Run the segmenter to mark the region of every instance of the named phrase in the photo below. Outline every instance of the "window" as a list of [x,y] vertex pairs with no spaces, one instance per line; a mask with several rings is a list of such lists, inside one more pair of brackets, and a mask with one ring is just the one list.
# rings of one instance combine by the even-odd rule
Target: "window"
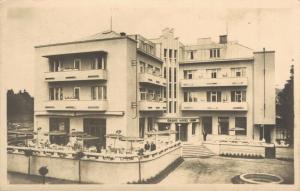
[[166,98],[167,97],[166,93],[167,94],[166,88],[164,86],[163,91],[163,97]]
[[147,92],[145,88],[140,88],[140,100],[146,100],[147,96]]
[[192,95],[193,92],[184,92],[184,102],[197,102],[197,98]]
[[173,81],[172,80],[172,68],[169,68],[169,82]]
[[152,131],[153,129],[153,118],[150,118],[149,116],[148,121],[148,131]]
[[147,99],[148,100],[152,101],[153,100],[155,99],[155,95],[154,90],[150,90],[152,89],[148,90]]
[[172,98],[172,84],[169,84],[169,98]]
[[234,90],[236,91],[231,91],[231,102],[245,102],[246,100],[246,90]]
[[73,91],[73,98],[79,100],[80,100],[80,88],[79,87],[75,87]]
[[164,74],[164,78],[167,78],[167,74],[166,67],[164,67],[163,70]]
[[247,133],[246,129],[247,127],[247,118],[245,117],[236,117],[235,120],[235,135],[246,135]]
[[144,62],[140,61],[139,60],[140,69],[140,73],[144,73],[145,72],[146,64]]
[[164,57],[167,57],[167,49],[164,49]]
[[152,65],[148,64],[146,70],[147,73],[152,74],[154,73],[154,67]]
[[174,84],[174,98],[176,98],[177,90],[177,86],[176,88],[177,84],[175,82]]
[[202,119],[203,131],[208,134],[212,134],[212,117],[203,117]]
[[192,135],[195,135],[196,133],[196,131],[197,123],[192,123]]
[[192,79],[193,77],[193,71],[191,70],[184,70],[184,79]]
[[193,60],[194,58],[194,52],[192,50],[190,53],[190,59]]
[[145,125],[145,118],[139,118],[139,137],[142,138],[144,137]]
[[155,67],[154,71],[154,75],[159,76],[161,75],[161,69],[157,67]]
[[231,77],[245,77],[246,75],[246,68],[244,67],[240,67],[238,68],[231,68]]
[[177,56],[177,50],[174,50],[174,57],[176,60]]
[[178,81],[177,80],[177,68],[174,68],[174,82]]
[[57,72],[62,70],[61,61],[57,60],[51,60],[50,63],[51,63],[50,66],[50,72]]
[[68,134],[70,131],[70,119],[68,118],[54,118],[50,117],[49,120],[49,132],[55,131],[59,131],[64,132],[66,133],[66,135],[60,136],[56,136],[50,135],[50,143],[53,144],[64,145],[68,143],[68,139],[67,132]]
[[228,135],[229,133],[229,117],[218,117],[218,125],[219,123],[218,128],[218,133],[222,135]]
[[49,100],[63,100],[63,89],[59,87],[60,88],[49,88]]
[[169,58],[172,58],[172,51],[174,50],[170,49],[169,50]]
[[220,49],[210,49],[210,58],[219,58],[220,56]]
[[172,103],[173,102],[169,101],[169,113],[173,112],[172,111]]
[[100,57],[96,57],[94,61],[93,63],[92,61],[92,69],[100,69],[104,70],[106,68],[105,65],[105,58],[102,56],[98,56]]
[[74,62],[74,69],[79,70],[80,70],[81,64],[81,59],[75,59]]
[[208,91],[207,94],[207,102],[221,102],[221,98],[222,94],[221,91]]
[[98,100],[106,100],[107,99],[106,92],[106,86],[98,86]]
[[218,74],[220,69],[207,69],[206,71],[209,77],[212,78],[218,78]]
[[174,113],[178,112],[177,111],[176,108],[177,110],[177,103],[178,102],[174,101]]

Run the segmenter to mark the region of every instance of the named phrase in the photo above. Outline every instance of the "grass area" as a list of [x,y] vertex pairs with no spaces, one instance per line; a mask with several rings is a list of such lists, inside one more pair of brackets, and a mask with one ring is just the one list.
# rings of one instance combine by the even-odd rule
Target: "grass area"
[[194,184],[232,184],[232,178],[238,175],[245,173],[268,173],[277,175],[281,176],[285,180],[284,184],[294,184],[294,165],[293,161],[286,161],[274,159],[250,159],[232,158],[215,156],[210,158],[193,158],[187,159],[174,171],[167,176],[161,183]]

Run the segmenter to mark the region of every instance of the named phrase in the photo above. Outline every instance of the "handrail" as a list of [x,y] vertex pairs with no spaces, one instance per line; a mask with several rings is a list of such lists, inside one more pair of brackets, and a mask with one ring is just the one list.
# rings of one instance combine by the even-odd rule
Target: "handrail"
[[105,69],[94,69],[80,70],[71,69],[67,70],[57,71],[50,72],[52,71],[43,72],[46,73],[53,73],[68,72],[77,72],[92,71],[108,71]]

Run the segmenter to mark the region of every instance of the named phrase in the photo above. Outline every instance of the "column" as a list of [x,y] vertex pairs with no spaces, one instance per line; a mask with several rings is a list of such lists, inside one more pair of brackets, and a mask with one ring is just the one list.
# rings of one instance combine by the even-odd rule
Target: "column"
[[187,128],[187,142],[193,142],[192,131],[192,123],[188,123]]
[[235,125],[235,117],[229,117],[229,135],[235,135],[235,129],[234,131]]
[[[170,123],[170,128],[172,131],[176,131],[176,128],[175,123]],[[174,141],[176,141],[176,134],[171,134],[170,137],[171,135],[171,140]]]

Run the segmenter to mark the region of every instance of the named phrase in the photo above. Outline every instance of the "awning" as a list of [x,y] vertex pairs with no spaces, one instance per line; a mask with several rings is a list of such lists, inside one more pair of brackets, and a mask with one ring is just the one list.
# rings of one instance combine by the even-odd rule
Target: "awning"
[[51,131],[47,133],[45,133],[45,135],[58,136],[65,136],[68,134],[66,132],[62,131]]
[[78,136],[77,139],[80,140],[86,141],[89,140],[96,140],[100,138],[95,136],[89,135],[85,135],[83,136]]
[[148,132],[144,133],[147,135],[162,135],[175,134],[178,132],[174,130],[162,130],[164,131],[158,131]]
[[33,135],[37,133],[29,130],[8,130],[7,133],[10,134],[26,135]]
[[121,141],[125,141],[134,142],[136,141],[136,142],[141,141],[145,140],[144,139],[139,137],[124,137],[120,138]]

